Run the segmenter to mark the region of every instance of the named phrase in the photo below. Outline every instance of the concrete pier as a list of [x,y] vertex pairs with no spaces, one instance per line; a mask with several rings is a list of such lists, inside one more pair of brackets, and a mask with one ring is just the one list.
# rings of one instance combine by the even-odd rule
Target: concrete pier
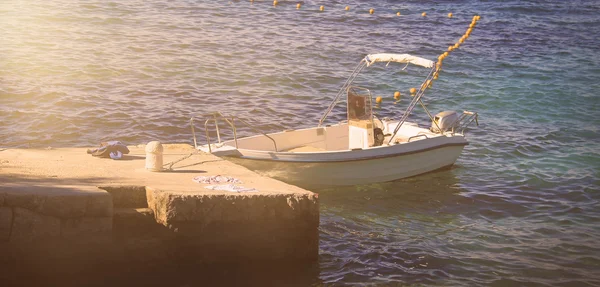
[[[131,153],[119,160],[91,157],[83,148],[37,149],[8,149],[0,151],[0,254],[5,254],[0,261],[0,266],[11,268],[17,262],[26,263],[22,266],[33,266],[46,259],[78,262],[105,258],[123,260],[174,259],[182,257],[204,263],[252,261],[315,261],[318,256],[319,207],[317,194],[257,174],[247,169],[211,155],[197,152],[189,145],[164,145],[164,163],[186,158],[173,165],[171,171],[151,172],[144,169],[144,146],[130,146]],[[193,177],[219,175],[238,178],[242,187],[253,188],[256,192],[237,192],[209,190],[202,184],[192,181]]]

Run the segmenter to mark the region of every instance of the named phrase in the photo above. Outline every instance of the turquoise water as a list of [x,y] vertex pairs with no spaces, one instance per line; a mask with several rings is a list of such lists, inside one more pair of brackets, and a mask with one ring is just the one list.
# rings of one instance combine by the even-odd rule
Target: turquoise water
[[[470,144],[452,169],[394,182],[354,187],[317,190],[321,198],[320,260],[300,282],[335,284],[392,284],[462,286],[492,285],[571,286],[600,286],[600,148],[600,111],[599,1],[571,1],[304,1],[301,10],[296,9],[296,2],[282,1],[274,8],[271,1],[137,1],[119,2],[99,1],[74,2],[64,1],[2,1],[0,10],[0,147],[96,146],[99,141],[118,139],[134,145],[152,140],[191,143],[189,117],[219,110],[243,116],[266,132],[314,125],[350,72],[364,55],[376,52],[409,53],[433,59],[462,36],[475,13],[483,17],[469,39],[444,61],[444,70],[424,99],[431,111],[468,110],[480,112],[480,126],[467,132]],[[421,84],[392,64],[372,70],[373,93],[385,99],[377,112],[383,116],[398,116],[408,102],[406,96],[397,106],[391,102],[395,89],[407,96],[409,88]],[[424,115],[414,118],[426,124]]]

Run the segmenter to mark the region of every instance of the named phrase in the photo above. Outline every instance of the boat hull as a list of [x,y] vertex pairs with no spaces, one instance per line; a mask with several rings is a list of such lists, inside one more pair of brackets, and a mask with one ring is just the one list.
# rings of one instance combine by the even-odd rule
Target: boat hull
[[275,178],[293,184],[304,186],[336,186],[366,184],[391,181],[426,173],[453,165],[467,143],[446,144],[383,157],[379,157],[333,161],[290,161],[255,159],[241,157],[227,158],[234,162],[246,167],[263,175]]

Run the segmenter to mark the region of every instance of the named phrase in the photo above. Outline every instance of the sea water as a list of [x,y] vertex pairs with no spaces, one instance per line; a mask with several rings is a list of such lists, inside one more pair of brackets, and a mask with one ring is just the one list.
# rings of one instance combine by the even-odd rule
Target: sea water
[[[462,36],[475,14],[482,18],[467,41],[444,61],[443,71],[423,99],[433,113],[445,110],[467,110],[479,112],[479,126],[467,131],[469,145],[451,169],[389,183],[317,190],[321,203],[320,253],[318,262],[288,279],[280,278],[282,284],[392,284],[462,286],[494,285],[569,286],[600,286],[600,132],[600,36],[600,1],[303,1],[299,10],[295,1],[232,1],[0,1],[0,147],[96,147],[100,141],[119,140],[133,145],[152,141],[192,143],[189,118],[216,111],[239,115],[264,132],[314,126],[335,94],[364,55],[381,52],[406,53],[434,59]],[[399,117],[410,101],[408,88],[420,86],[421,69],[392,64],[366,70],[365,86],[384,101],[374,109],[381,117]],[[428,124],[419,106],[413,119]],[[393,92],[401,91],[401,101],[394,104]],[[336,114],[330,120],[340,121],[345,115]],[[242,135],[252,134],[249,129],[239,128]]]

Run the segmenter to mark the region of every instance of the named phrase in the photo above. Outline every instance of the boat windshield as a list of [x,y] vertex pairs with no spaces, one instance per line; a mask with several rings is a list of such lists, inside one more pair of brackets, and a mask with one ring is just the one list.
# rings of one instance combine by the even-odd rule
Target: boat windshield
[[372,107],[371,94],[369,90],[367,89],[353,86],[348,89],[347,105],[348,109],[348,121],[371,120],[373,116],[372,113]]

